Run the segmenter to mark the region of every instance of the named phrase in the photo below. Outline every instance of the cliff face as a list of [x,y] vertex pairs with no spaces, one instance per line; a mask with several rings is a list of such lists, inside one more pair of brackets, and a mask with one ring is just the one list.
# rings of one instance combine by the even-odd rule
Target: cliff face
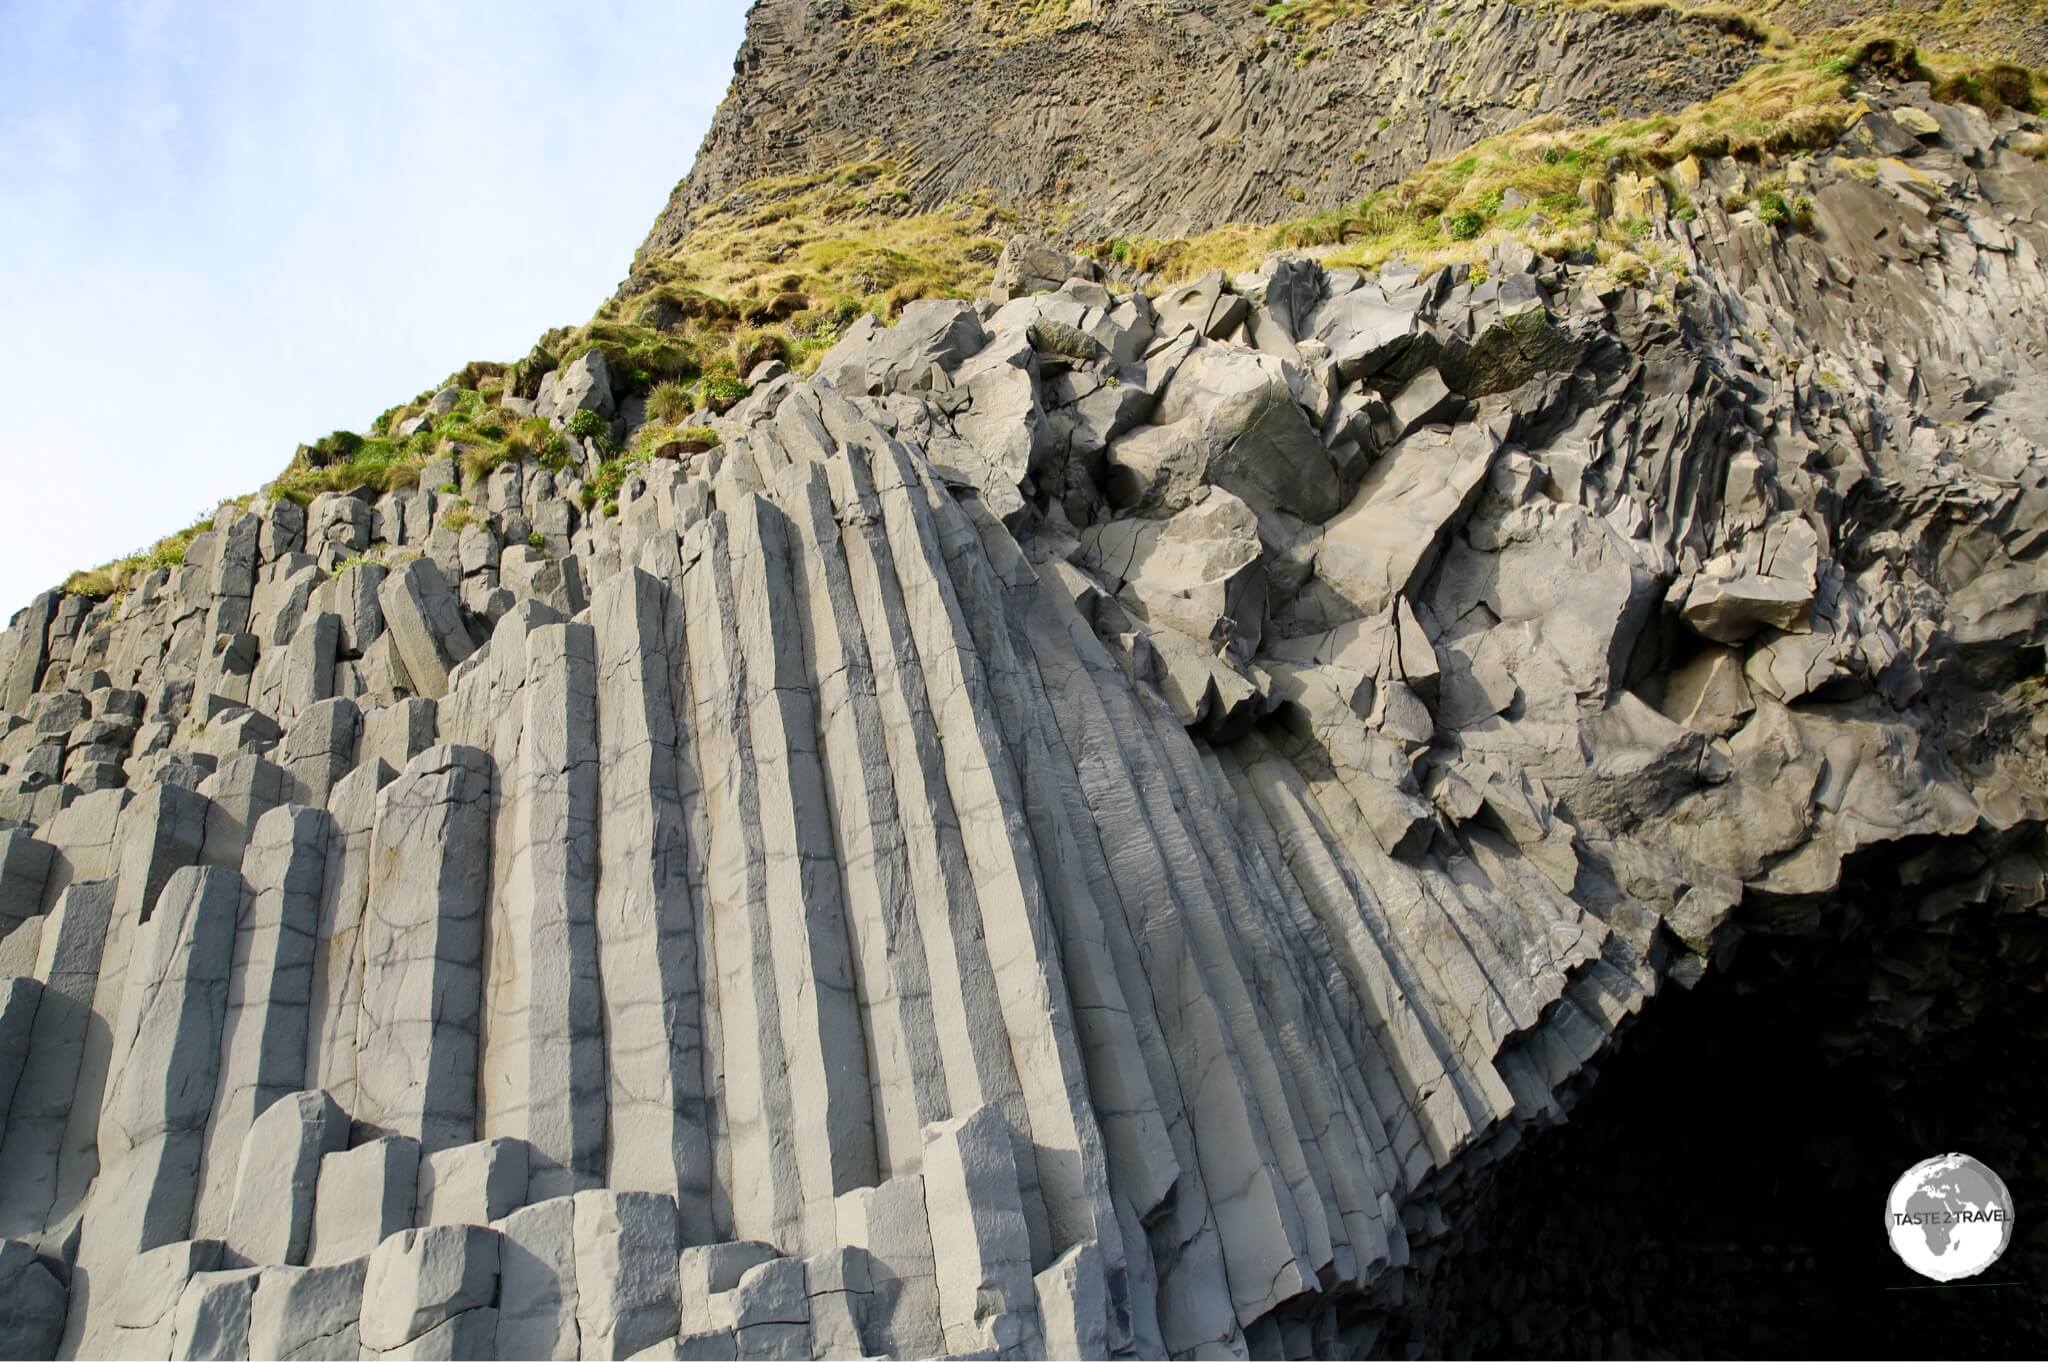
[[[1450,267],[1354,269],[1296,253],[1139,292],[1043,242],[1011,241],[988,296],[851,319],[808,374],[766,359],[714,405],[673,413],[618,329],[541,375],[464,373],[405,423],[461,433],[407,478],[230,506],[120,597],[43,596],[0,634],[0,1347],[28,1356],[1337,1356],[1443,1346],[1611,1345],[1607,1319],[1564,1309],[1573,1272],[1483,1267],[1486,1238],[1578,1262],[1528,1196],[1638,1130],[1599,1077],[1604,1144],[1555,1143],[1623,1039],[1685,1025],[1688,990],[1748,967],[1833,1054],[1917,1056],[2045,1036],[2048,769],[2041,681],[2048,535],[2048,183],[2033,115],[1941,101],[1922,83],[1871,80],[1854,124],[1796,161],[1688,156],[1665,181],[1628,177],[1630,250],[1549,259],[1502,232]],[[756,11],[735,92],[680,203],[792,163],[846,160],[837,119],[921,62],[771,0]],[[1126,8],[973,48],[981,87],[1069,81],[1056,53],[1214,50],[1236,17]],[[903,158],[971,185],[1043,194],[1043,166],[919,158],[955,120],[902,95]],[[1541,99],[1602,99],[1587,46],[1618,17],[1558,12],[1586,34],[1557,48]],[[1078,215],[1182,211],[1128,149],[1130,179]],[[1228,69],[1279,99],[1329,75],[1258,59]],[[551,437],[477,461],[462,442],[519,419]],[[1187,190],[1236,203],[1259,180],[1247,155]],[[1700,1349],[1703,1310],[1662,1332],[1615,1306],[1656,1347]],[[1482,6],[1467,16],[1501,43],[1531,12]],[[1333,46],[1407,31],[1392,13],[1331,33]],[[1691,23],[1653,15],[1628,43],[1678,42]],[[1655,1187],[1682,1219],[1698,1186]],[[1591,1225],[1628,1232],[1609,1196]]]
[[1066,5],[1059,25],[1020,35],[990,34],[982,6],[936,3],[909,29],[862,23],[845,0],[765,0],[753,8],[731,88],[696,161],[640,249],[640,258],[659,258],[685,237],[694,211],[751,181],[885,155],[910,168],[914,208],[980,196],[1039,220],[1070,241],[1115,236],[1176,236],[1230,221],[1271,222],[1349,203],[1439,157],[1543,113],[1577,122],[1677,108],[1719,91],[1755,58],[1755,42],[1672,12],[1634,18],[1601,11],[1497,2],[1455,7],[1365,6],[1353,23],[1297,40],[1250,5],[1219,0],[1094,0]]

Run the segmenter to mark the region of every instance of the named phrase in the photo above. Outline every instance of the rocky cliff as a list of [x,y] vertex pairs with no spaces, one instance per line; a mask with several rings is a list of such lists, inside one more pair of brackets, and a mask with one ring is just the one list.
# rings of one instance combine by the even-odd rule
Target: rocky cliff
[[[1648,205],[1628,254],[1541,256],[1506,231],[1477,239],[1468,263],[1359,269],[1300,253],[1137,290],[1091,259],[1013,240],[979,301],[927,298],[847,323],[802,373],[770,358],[681,417],[648,388],[662,353],[601,329],[526,373],[473,366],[401,421],[437,444],[423,465],[369,463],[357,436],[300,455],[326,485],[231,505],[118,595],[40,597],[0,639],[0,1351],[29,1356],[306,1357],[1360,1356],[1377,1349],[1531,1346],[1526,1328],[1487,1334],[1455,1301],[1508,1321],[1560,1289],[1514,1271],[1471,1281],[1476,1237],[1517,1224],[1516,1178],[1645,1014],[1660,1023],[1762,941],[1794,982],[1830,976],[1836,1049],[1909,1044],[1987,1024],[2038,1040],[2048,878],[2042,656],[2048,492],[2048,177],[2032,115],[1953,102],[1894,78],[1819,152],[1790,163],[1703,156],[1624,188]],[[1685,17],[1473,6],[1458,42],[1395,10],[1335,25],[1323,41],[1396,50],[1421,82],[1400,152],[1349,161],[1376,72],[1232,55],[1246,12],[1198,4],[1061,9],[1042,29],[980,35],[993,112],[907,100],[890,136],[933,200],[975,187],[1040,195],[1048,169],[992,154],[1023,118],[1117,147],[1073,219],[1138,233],[1271,213],[1272,166],[1330,171],[1334,196],[1542,108],[1683,102],[1727,76],[1747,41]],[[847,111],[953,60],[918,5],[870,15],[857,45],[813,41],[832,10],[762,0],[719,124],[642,260],[734,181],[849,158]],[[1668,87],[1628,86],[1606,53],[1669,53]],[[1128,64],[1122,83],[1063,60],[1076,37]]]
[[1503,0],[1453,7],[1360,5],[1353,21],[1300,39],[1242,0],[1062,0],[1021,21],[1003,4],[850,5],[844,0],[764,0],[752,10],[731,96],[721,106],[700,155],[640,249],[657,258],[684,240],[693,212],[752,181],[884,156],[916,168],[909,205],[920,210],[976,195],[1036,213],[1074,239],[1121,235],[1174,236],[1237,220],[1269,222],[1351,202],[1441,156],[1544,113],[1581,121],[1679,108],[1720,90],[1756,59],[1756,37],[1673,9],[1642,14],[1522,5]]

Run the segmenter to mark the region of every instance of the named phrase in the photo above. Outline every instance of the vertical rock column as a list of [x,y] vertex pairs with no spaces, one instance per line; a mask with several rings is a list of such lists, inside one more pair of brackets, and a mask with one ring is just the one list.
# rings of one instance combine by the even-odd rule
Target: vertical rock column
[[220,1080],[206,1139],[204,1168],[194,1223],[194,1237],[226,1238],[244,1138],[263,1111],[280,1098],[299,1089],[305,1067],[308,1008],[317,922],[332,820],[324,810],[287,806],[267,812],[255,825],[244,867],[250,893],[234,941],[232,974],[222,1042]]
[[0,937],[5,937],[24,921],[40,912],[51,875],[54,851],[51,845],[23,831],[0,831]]
[[46,1226],[57,1191],[57,1158],[63,1147],[63,1130],[78,1087],[78,1070],[92,1016],[92,993],[115,895],[114,881],[79,881],[61,893],[45,924],[34,977],[44,986],[25,1058],[0,1146],[0,1166],[7,1170],[0,1182],[0,1235],[34,1235]]
[[397,774],[382,757],[370,757],[336,784],[327,802],[333,823],[324,872],[314,951],[304,1089],[327,1089],[344,1110],[354,1110],[357,1102],[357,1036],[364,969],[362,924],[368,899],[372,842],[379,795]]
[[607,1184],[617,1189],[667,1192],[676,1197],[683,1242],[706,1243],[714,1237],[711,1207],[713,1183],[704,1082],[704,1023],[700,979],[699,915],[690,889],[688,833],[681,791],[688,754],[679,712],[687,681],[680,600],[657,579],[635,568],[610,578],[596,593],[591,612],[598,646],[598,775],[604,823],[598,839],[597,940],[601,967],[610,1116]]
[[721,513],[700,524],[690,543],[692,561],[685,573],[685,617],[692,622],[687,652],[693,705],[694,750],[701,773],[706,835],[705,891],[716,976],[716,1013],[721,1017],[723,1042],[716,1060],[722,1145],[718,1155],[736,1235],[792,1243],[800,1233],[801,1189],[789,1140],[775,1136],[793,1125],[765,904],[764,875],[752,741],[747,727],[725,518]]
[[[922,646],[921,617],[928,608],[929,564],[898,563],[863,446],[850,445],[831,467],[836,499],[849,526],[842,539],[868,642],[908,859],[911,914],[903,926],[902,950],[920,949],[941,1053],[938,1058],[949,1110],[964,1113],[993,1100],[1023,1120],[1023,1100],[994,979],[984,944],[964,828],[948,782],[947,755]],[[908,1163],[909,1151],[891,1148],[892,1172]]]
[[438,746],[421,753],[381,795],[371,855],[370,896],[363,926],[365,971],[357,1039],[358,1121],[417,1139],[427,1151],[467,1143],[475,1136],[483,920],[489,891],[491,762],[485,752],[466,746]]
[[114,1311],[87,1311],[93,1291],[112,1285],[135,1254],[190,1237],[204,1135],[214,1098],[234,936],[246,891],[238,874],[217,867],[179,869],[165,886],[150,920],[135,933],[115,1047],[123,1059],[113,1074],[100,1122],[99,1151],[102,1167],[84,1222],[73,1289],[70,1339],[84,1333],[82,1353],[102,1352],[95,1334],[113,1328]]
[[50,1209],[51,1224],[71,1213],[83,1202],[103,1161],[99,1146],[103,1101],[123,1063],[126,1046],[120,1029],[131,952],[164,887],[176,871],[199,861],[211,802],[196,792],[173,785],[158,785],[131,804],[122,812],[118,836],[120,844],[112,905],[102,945],[76,1083],[63,1137],[55,1199]]
[[788,564],[816,688],[818,722],[836,822],[846,919],[860,976],[859,992],[869,1033],[879,1175],[915,1170],[922,1161],[922,1127],[946,1113],[945,1071],[934,1019],[931,986],[915,914],[909,863],[890,759],[863,623],[824,468],[816,462],[794,464],[778,476],[778,495],[794,521]]
[[15,1088],[0,1153],[0,1235],[31,1235],[45,1229],[56,1197],[60,1157],[92,1016],[92,1001],[114,893],[112,880],[73,882],[59,897],[44,926],[35,977],[44,985],[23,1069]]
[[1112,1244],[1120,1238],[1108,1197],[1106,1168],[1062,974],[1049,964],[1060,956],[1033,848],[1016,767],[1001,730],[995,689],[1016,684],[1008,640],[983,623],[990,654],[984,658],[970,614],[986,603],[962,596],[949,558],[981,551],[970,530],[953,509],[954,544],[946,541],[947,524],[934,515],[952,504],[922,477],[906,451],[892,444],[877,456],[876,482],[898,568],[920,605],[911,615],[943,733],[947,775],[961,818],[988,960],[1014,1058],[1022,1102],[1004,1112],[1019,1148],[1023,1203],[1035,1260],[1092,1238]]
[[[594,911],[598,868],[597,678],[594,635],[587,624],[542,624],[523,637],[525,673],[518,700],[523,722],[501,796],[509,806],[506,880],[489,927],[487,1027],[483,1064],[484,1136],[521,1136],[532,1146],[531,1195],[537,1201],[603,1183],[607,1088]],[[499,646],[517,639],[515,632],[500,631]]]
[[876,1181],[875,1139],[866,1041],[844,912],[827,784],[819,758],[817,721],[788,566],[788,522],[767,500],[754,497],[743,500],[731,518],[733,578],[739,641],[746,660],[744,697],[753,732],[769,923],[795,1119],[793,1134],[802,1186],[804,1252],[821,1252],[836,1244],[836,1195]]

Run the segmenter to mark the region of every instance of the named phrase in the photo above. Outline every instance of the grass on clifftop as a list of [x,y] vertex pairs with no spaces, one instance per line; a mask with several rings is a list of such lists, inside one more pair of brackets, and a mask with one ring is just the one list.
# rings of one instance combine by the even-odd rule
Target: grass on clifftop
[[[2007,63],[1918,53],[1912,44],[1887,34],[1863,31],[1825,35],[1758,64],[1722,93],[1678,112],[1576,128],[1549,114],[1434,163],[1346,208],[1270,226],[1231,224],[1198,236],[1176,239],[1121,239],[1096,245],[1096,253],[1174,281],[1217,269],[1250,269],[1270,250],[1330,246],[1327,263],[1375,268],[1397,254],[1418,265],[1479,260],[1494,237],[1513,232],[1550,253],[1627,248],[1647,224],[1611,199],[1623,174],[1653,182],[1675,212],[1691,211],[1686,189],[1669,172],[1683,162],[1727,156],[1758,164],[1831,145],[1866,109],[1854,89],[1857,74],[1927,80],[1939,98],[1992,108],[2038,108],[2048,96],[2042,75]],[[1797,220],[1797,207],[1775,189],[1758,197],[1766,220]]]
[[[1723,2],[1687,3],[1682,0],[1538,0],[1558,7],[1611,14],[1630,19],[1677,18],[1712,26],[1778,53],[1793,50],[1806,38],[1839,29],[1844,14],[1853,15],[1856,25],[1882,25],[1911,36],[1923,51],[1987,61],[2039,61],[2043,44],[2048,41],[2048,0],[1941,0],[1931,5],[1859,4],[1849,0],[1752,0],[1739,6]],[[1282,33],[1304,40],[1376,11],[1411,8],[1399,0],[1276,0],[1261,7],[1265,18]],[[1309,60],[1328,55],[1319,43],[1303,50]],[[944,0],[917,0],[924,4],[940,4]]]
[[934,212],[912,213],[906,181],[892,161],[851,163],[808,174],[749,182],[696,213],[688,236],[664,256],[636,264],[635,278],[652,286],[608,302],[591,325],[660,330],[697,355],[701,372],[723,352],[732,359],[732,377],[741,378],[758,358],[780,357],[797,369],[807,369],[848,324],[870,310],[890,320],[909,302],[925,296],[969,296],[986,284],[1015,216],[981,203],[944,205]]
[[182,565],[190,543],[199,534],[211,528],[215,512],[209,512],[189,526],[159,540],[153,545],[93,569],[74,572],[58,588],[65,593],[91,599],[104,599],[121,595],[149,573],[158,569],[173,569]]
[[968,16],[967,32],[987,44],[998,45],[1051,34],[1096,20],[1107,0],[852,0],[848,22],[852,44],[912,49],[925,45],[952,27],[964,10]]

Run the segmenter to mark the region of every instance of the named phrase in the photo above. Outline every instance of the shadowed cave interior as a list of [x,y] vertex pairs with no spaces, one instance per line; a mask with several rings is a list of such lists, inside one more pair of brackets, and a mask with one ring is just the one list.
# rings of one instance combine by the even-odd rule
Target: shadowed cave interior
[[[1914,921],[1919,896],[1888,865],[1821,910],[1819,934],[1745,937],[1727,971],[1711,971],[1692,993],[1649,1008],[1564,1125],[1535,1136],[1502,1167],[1462,1243],[1379,1349],[1387,1355],[1677,1357],[2041,1356],[2048,1348],[2048,1069],[2042,1061],[2048,1026],[2043,916],[1967,910],[1928,926]],[[1882,1229],[1882,1203],[1893,1179],[1920,1159],[1954,1150],[1970,1153],[2001,1173],[2015,1202],[2014,1237],[2001,1259],[1978,1277],[1946,1287],[1923,1281],[1893,1256]],[[1914,979],[1915,1030],[1894,1027],[1902,975]]]

